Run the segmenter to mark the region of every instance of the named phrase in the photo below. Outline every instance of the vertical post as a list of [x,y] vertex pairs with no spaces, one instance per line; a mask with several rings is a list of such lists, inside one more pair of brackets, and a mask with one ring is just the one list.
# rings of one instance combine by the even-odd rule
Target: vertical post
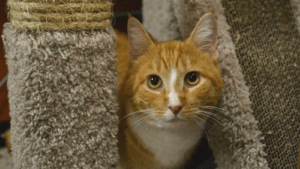
[[11,121],[11,138],[14,167],[19,169],[62,168],[110,168],[116,165],[118,159],[117,142],[116,136],[118,128],[118,118],[116,114],[118,107],[116,100],[117,79],[115,41],[116,37],[110,24],[111,6],[111,0],[58,0],[54,1],[44,0],[8,0],[7,4],[9,9],[10,23],[5,24],[2,38],[4,43],[7,63],[9,71],[8,78],[8,84]]

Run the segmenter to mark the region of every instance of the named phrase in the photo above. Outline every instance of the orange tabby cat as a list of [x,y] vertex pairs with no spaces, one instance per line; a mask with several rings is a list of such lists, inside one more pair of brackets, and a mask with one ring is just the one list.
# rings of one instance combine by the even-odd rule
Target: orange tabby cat
[[128,21],[128,44],[124,42],[127,38],[118,32],[117,49],[119,61],[117,66],[119,73],[119,90],[118,94],[120,107],[119,114],[120,120],[118,138],[119,141],[118,146],[120,155],[119,168],[124,169],[176,169],[181,168],[193,152],[201,137],[204,131],[202,127],[211,111],[212,106],[216,106],[218,102],[220,93],[222,89],[222,81],[217,60],[217,31],[216,22],[213,14],[210,13],[203,16],[197,24],[189,38],[182,42],[178,41],[172,41],[160,43],[151,36],[143,27],[137,19],[130,17]]

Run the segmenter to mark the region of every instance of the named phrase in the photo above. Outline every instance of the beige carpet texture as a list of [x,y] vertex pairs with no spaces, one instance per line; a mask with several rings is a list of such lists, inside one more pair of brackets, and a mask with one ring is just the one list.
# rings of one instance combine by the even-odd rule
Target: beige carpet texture
[[116,134],[118,129],[118,118],[116,114],[118,107],[116,95],[117,77],[116,68],[115,35],[113,30],[88,32],[83,31],[73,32],[50,32],[18,31],[10,24],[4,24],[3,41],[5,45],[6,57],[9,72],[8,77],[8,83],[11,123],[11,137],[13,161],[16,168],[28,169],[53,168],[108,168],[116,163],[118,159]]
[[[105,27],[86,27],[82,29],[76,26],[80,20],[70,20],[65,25],[74,25],[70,27],[56,27],[51,30],[51,24],[60,25],[66,23],[58,20],[46,22],[42,20],[37,21],[45,27],[27,27],[35,17],[30,19],[18,18],[14,14],[13,19],[23,23],[15,26],[16,22],[5,23],[2,38],[5,49],[5,55],[8,67],[8,92],[10,106],[11,126],[12,159],[15,169],[69,169],[84,168],[107,169],[116,165],[118,160],[117,141],[116,136],[118,129],[118,119],[117,115],[118,105],[116,101],[117,79],[118,75],[116,70],[117,56],[115,49],[116,36],[110,24]],[[54,15],[56,7],[72,9],[58,14],[63,18],[69,15],[73,15],[90,16],[86,13],[93,9],[87,8],[97,3],[100,7],[102,3],[111,5],[111,1],[107,0],[84,0],[85,5],[81,10],[77,10],[76,3],[81,1],[72,1],[72,5],[65,3],[61,4],[62,1],[33,1],[29,0],[23,1],[15,0],[10,3],[19,3],[13,7],[8,3],[9,9],[13,10],[17,7],[23,10],[23,4],[28,2],[30,15],[39,15],[41,5],[46,9],[47,15]],[[92,12],[101,14],[102,10],[96,11],[94,7]],[[82,22],[89,21],[82,18]],[[19,29],[21,25],[25,26]]]
[[300,93],[300,37],[297,28],[296,20],[294,16],[291,4],[284,0],[270,1],[242,1],[223,1],[224,7],[226,7],[225,15],[231,28],[230,34],[235,40],[236,50],[237,56],[241,65],[245,78],[250,90],[250,98],[254,112],[254,116],[259,120],[258,126],[263,133],[265,138],[263,142],[266,145],[265,150],[268,154],[267,159],[271,168],[297,168],[300,133],[300,103],[299,99]]
[[298,27],[299,35],[300,33],[300,1],[298,0],[290,0],[294,15],[295,19],[296,17],[296,22]]

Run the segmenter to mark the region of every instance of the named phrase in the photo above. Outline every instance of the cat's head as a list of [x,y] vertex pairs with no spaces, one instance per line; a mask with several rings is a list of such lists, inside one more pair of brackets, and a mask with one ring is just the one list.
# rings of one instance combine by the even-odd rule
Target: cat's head
[[145,30],[137,19],[130,17],[128,23],[128,33],[130,48],[130,60],[129,74],[125,84],[125,89],[129,99],[128,103],[131,111],[129,112],[142,119],[143,122],[160,127],[169,127],[180,126],[180,124],[195,123],[193,121],[206,120],[208,113],[211,113],[211,106],[216,106],[218,102],[220,93],[222,89],[222,81],[218,64],[217,39],[217,28],[216,21],[213,15],[209,13],[203,16],[197,24],[190,36],[184,41],[172,41],[159,43]]

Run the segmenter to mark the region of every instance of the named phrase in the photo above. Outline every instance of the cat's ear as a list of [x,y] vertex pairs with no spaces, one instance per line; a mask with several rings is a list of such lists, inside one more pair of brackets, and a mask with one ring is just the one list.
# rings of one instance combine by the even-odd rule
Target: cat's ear
[[209,14],[206,14],[200,19],[190,36],[187,40],[187,42],[192,43],[198,48],[202,50],[204,53],[208,53],[210,57],[214,60],[216,60],[218,56],[217,47],[217,27],[216,20],[213,14],[211,13],[207,13]]
[[128,36],[130,47],[130,54],[133,60],[137,60],[139,56],[143,55],[151,45],[154,45],[154,42],[153,42],[151,37],[143,27],[142,25],[136,18],[129,16],[128,24],[127,26],[128,32]]

